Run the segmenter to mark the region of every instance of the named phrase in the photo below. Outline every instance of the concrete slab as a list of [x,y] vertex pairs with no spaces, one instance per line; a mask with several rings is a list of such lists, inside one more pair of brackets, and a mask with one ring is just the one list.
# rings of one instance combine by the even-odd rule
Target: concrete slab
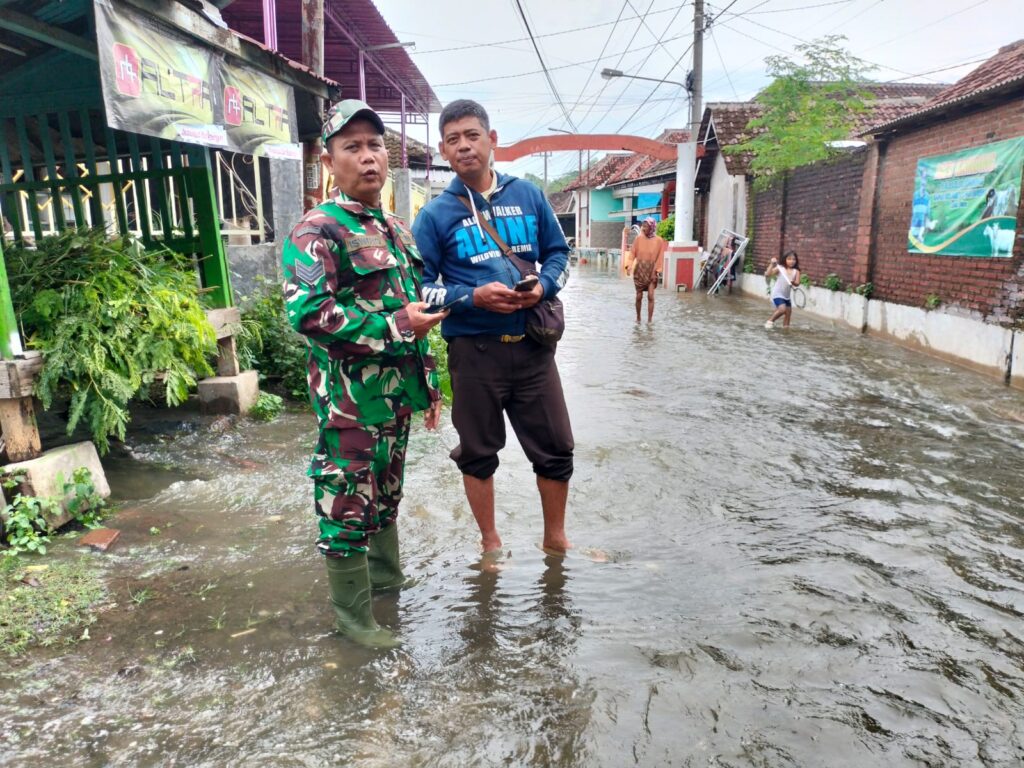
[[204,379],[198,383],[198,393],[202,412],[209,414],[245,414],[253,407],[259,395],[258,375],[256,371],[244,371],[236,376],[221,376]]
[[[92,442],[83,442],[46,451],[37,458],[9,464],[4,467],[4,472],[9,475],[18,472],[25,472],[25,480],[19,487],[17,491],[23,495],[50,498],[63,496],[61,484],[70,480],[75,470],[84,467],[90,470],[95,489],[102,498],[108,498],[111,492],[95,447]],[[68,522],[72,518],[66,511],[47,519],[49,527],[52,531]]]

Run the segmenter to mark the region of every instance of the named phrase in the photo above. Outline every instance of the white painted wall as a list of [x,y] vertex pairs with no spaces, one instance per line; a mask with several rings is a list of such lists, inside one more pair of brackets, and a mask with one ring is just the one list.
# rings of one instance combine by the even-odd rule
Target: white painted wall
[[716,156],[710,183],[708,199],[708,238],[711,243],[703,244],[707,248],[712,244],[723,228],[739,233],[745,233],[747,210],[745,177],[729,175],[722,154]]
[[[1001,377],[1005,376],[1014,331],[973,319],[948,314],[944,312],[874,300],[869,301],[860,295],[831,291],[818,287],[804,288],[807,295],[807,304],[803,310],[824,318],[843,323],[855,329],[888,336],[907,345],[948,358],[954,358],[974,367],[986,369]],[[1017,331],[1011,363],[1012,383],[1024,388],[1024,332]],[[765,299],[768,305],[765,277],[759,274],[744,274],[739,282],[742,291]]]

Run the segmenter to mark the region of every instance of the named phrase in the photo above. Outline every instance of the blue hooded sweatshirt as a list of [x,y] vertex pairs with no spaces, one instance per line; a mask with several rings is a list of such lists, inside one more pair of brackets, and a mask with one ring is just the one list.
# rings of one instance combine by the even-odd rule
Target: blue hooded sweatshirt
[[432,304],[442,305],[464,297],[441,324],[444,338],[479,335],[524,334],[526,311],[503,314],[472,306],[472,294],[475,287],[496,281],[510,288],[523,277],[512,261],[506,257],[469,209],[456,196],[470,196],[477,216],[486,217],[516,255],[527,262],[540,262],[539,274],[545,300],[553,298],[568,280],[568,246],[553,211],[539,189],[530,183],[512,176],[498,174],[496,189],[488,201],[456,177],[441,195],[428,203],[418,214],[413,224],[413,235],[424,263],[423,278],[424,300]]

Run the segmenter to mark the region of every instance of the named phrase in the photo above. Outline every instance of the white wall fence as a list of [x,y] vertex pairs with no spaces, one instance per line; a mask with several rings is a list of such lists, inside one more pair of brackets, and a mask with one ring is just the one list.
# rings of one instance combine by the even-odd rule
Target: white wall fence
[[[886,336],[906,345],[998,375],[1016,386],[1024,388],[1024,331],[1015,331],[978,320],[951,314],[938,309],[933,310],[868,299],[857,294],[833,291],[818,287],[804,287],[808,302],[803,310],[824,318],[847,325],[856,330]],[[766,280],[761,274],[743,274],[739,286],[746,293],[767,298]]]

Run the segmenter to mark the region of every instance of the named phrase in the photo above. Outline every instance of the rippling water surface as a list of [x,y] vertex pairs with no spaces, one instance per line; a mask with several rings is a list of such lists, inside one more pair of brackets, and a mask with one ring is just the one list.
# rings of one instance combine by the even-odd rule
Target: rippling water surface
[[405,638],[402,650],[366,652],[331,634],[322,565],[312,551],[311,489],[303,473],[314,427],[310,414],[292,413],[272,424],[244,424],[218,432],[168,416],[133,435],[130,455],[110,459],[110,478],[124,509],[111,524],[123,530],[121,543],[104,558],[115,604],[71,651],[39,652],[0,679],[0,764],[23,766],[249,765],[286,766],[1020,766],[1024,758],[1024,398],[989,378],[799,315],[789,333],[762,329],[768,304],[751,299],[660,295],[655,325],[633,325],[631,284],[583,267],[565,291],[570,327],[558,355],[577,440],[577,467],[570,498],[569,528],[578,550],[563,561],[538,551],[541,514],[529,466],[513,440],[497,476],[499,520],[507,552],[496,568],[480,562],[458,472],[445,455],[457,439],[449,424],[438,434],[416,431],[410,450],[401,538],[416,587],[375,601],[377,617]]

